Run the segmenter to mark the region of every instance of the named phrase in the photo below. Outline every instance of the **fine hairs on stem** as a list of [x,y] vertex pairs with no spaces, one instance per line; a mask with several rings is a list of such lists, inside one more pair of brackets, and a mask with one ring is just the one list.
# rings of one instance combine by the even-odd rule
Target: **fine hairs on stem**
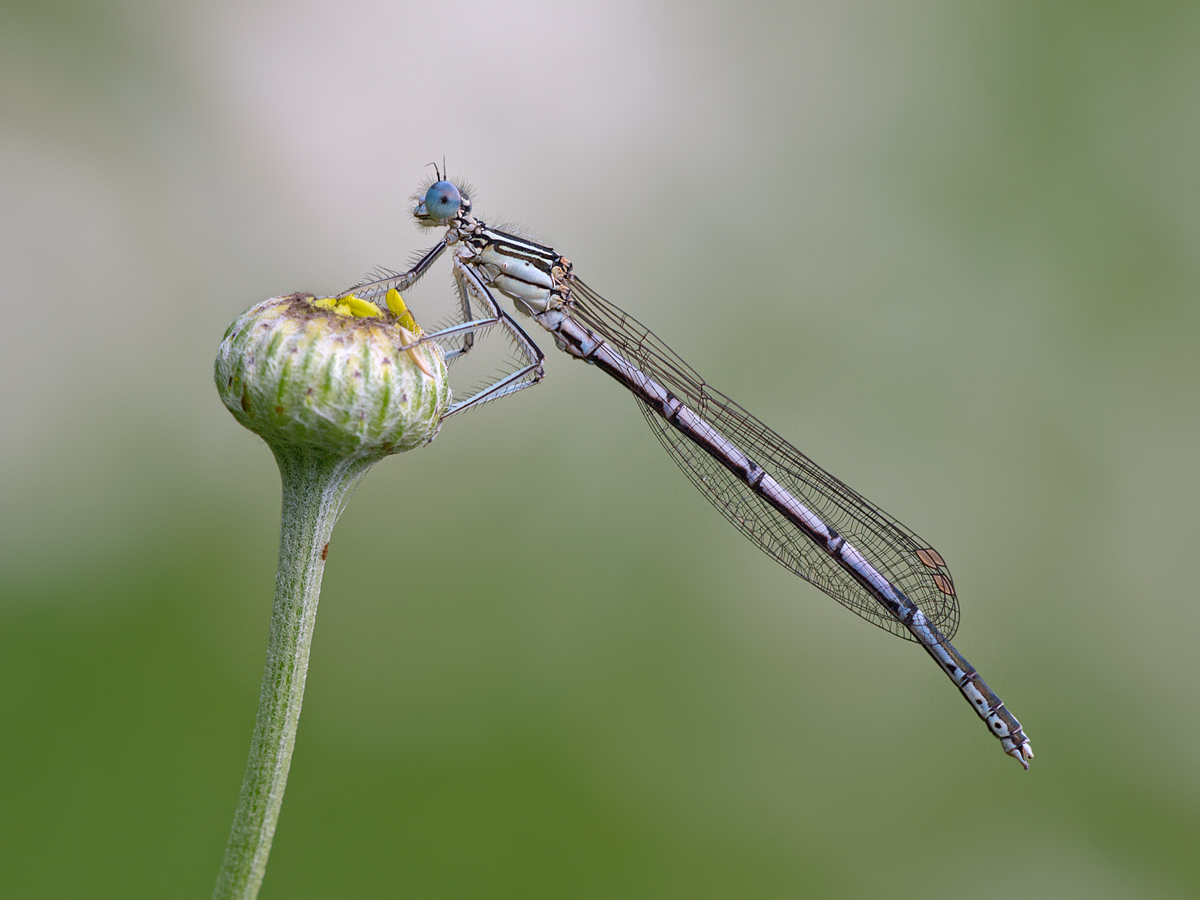
[[305,293],[267,300],[241,315],[229,328],[218,352],[215,377],[221,398],[238,421],[264,438],[275,456],[283,485],[278,575],[262,687],[248,761],[224,859],[213,895],[216,900],[252,900],[261,886],[284,795],[299,719],[323,573],[333,529],[352,492],[373,464],[384,457],[431,442],[451,399],[441,350],[431,342],[406,350],[421,333],[396,294],[385,310],[355,297],[321,300]]

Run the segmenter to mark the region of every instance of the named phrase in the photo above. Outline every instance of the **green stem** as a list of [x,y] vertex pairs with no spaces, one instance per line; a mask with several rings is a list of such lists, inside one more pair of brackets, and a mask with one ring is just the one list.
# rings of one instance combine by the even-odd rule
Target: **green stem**
[[282,514],[277,582],[260,702],[245,775],[223,863],[213,895],[214,900],[250,900],[258,896],[282,802],[299,719],[326,552],[333,528],[353,489],[374,461],[331,456],[317,451],[275,447],[282,483]]

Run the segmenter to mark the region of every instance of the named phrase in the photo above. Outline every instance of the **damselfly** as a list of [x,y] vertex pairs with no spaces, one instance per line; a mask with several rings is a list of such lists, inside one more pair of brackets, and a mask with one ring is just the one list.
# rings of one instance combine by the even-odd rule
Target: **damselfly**
[[518,360],[513,370],[449,406],[446,417],[537,383],[543,376],[543,354],[514,318],[498,304],[493,291],[505,296],[552,335],[559,349],[604,371],[633,393],[657,438],[696,487],[730,521],[768,555],[863,618],[892,633],[920,644],[947,674],[1008,753],[1026,768],[1034,753],[1018,721],[950,641],[959,623],[959,607],[951,575],[941,555],[913,532],[827,472],[721,392],[713,389],[685,362],[641,324],[596,293],[573,273],[572,263],[551,248],[488,226],[473,215],[468,190],[440,177],[416,195],[414,215],[420,227],[445,229],[440,240],[404,274],[385,270],[346,292],[367,299],[412,286],[449,247],[462,320],[420,338],[442,342],[448,362],[471,351],[478,330],[499,325],[513,342]]

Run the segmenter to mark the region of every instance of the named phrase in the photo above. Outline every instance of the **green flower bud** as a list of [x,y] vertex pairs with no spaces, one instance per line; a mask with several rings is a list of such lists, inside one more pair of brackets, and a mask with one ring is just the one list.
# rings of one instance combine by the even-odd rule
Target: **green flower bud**
[[388,292],[388,312],[357,297],[317,299],[312,295],[299,293],[262,302],[238,317],[226,332],[216,359],[215,379],[222,401],[241,424],[260,435],[277,453],[314,450],[346,458],[376,459],[413,448],[434,439],[451,396],[442,349],[432,342],[401,351],[422,333],[395,291]]
[[267,300],[238,317],[225,334],[216,359],[215,378],[221,399],[241,424],[260,435],[272,449],[280,470],[282,494],[279,565],[260,703],[242,788],[214,897],[226,900],[258,896],[283,798],[300,714],[322,578],[334,526],[355,486],[378,459],[431,441],[451,400],[443,351],[435,342],[416,343],[422,333],[395,290],[387,291],[385,309],[355,296],[320,299],[305,293]]

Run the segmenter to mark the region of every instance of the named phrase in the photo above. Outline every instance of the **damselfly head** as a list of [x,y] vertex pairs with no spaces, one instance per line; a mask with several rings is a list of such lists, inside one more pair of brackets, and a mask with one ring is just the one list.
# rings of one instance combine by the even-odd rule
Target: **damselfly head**
[[426,226],[438,226],[448,222],[460,213],[467,214],[470,210],[470,198],[452,182],[440,179],[430,186],[414,210],[414,215],[420,224]]

